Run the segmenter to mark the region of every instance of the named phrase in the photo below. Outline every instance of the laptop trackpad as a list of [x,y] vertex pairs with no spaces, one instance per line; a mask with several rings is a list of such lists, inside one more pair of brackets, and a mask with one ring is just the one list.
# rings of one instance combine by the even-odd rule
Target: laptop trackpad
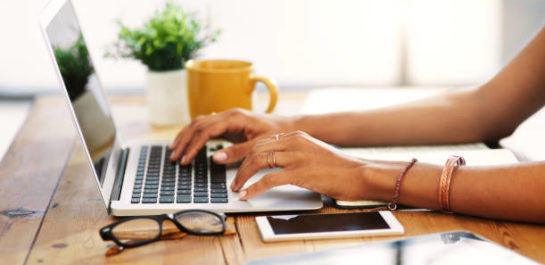
[[[302,206],[299,204],[322,204],[320,195],[312,191],[292,185],[281,185],[273,188],[247,201],[250,205],[257,207],[289,208],[294,207],[296,208]],[[265,175],[269,173],[281,170],[279,167],[274,169],[270,169],[262,170],[248,180],[243,187],[244,189],[260,180]]]

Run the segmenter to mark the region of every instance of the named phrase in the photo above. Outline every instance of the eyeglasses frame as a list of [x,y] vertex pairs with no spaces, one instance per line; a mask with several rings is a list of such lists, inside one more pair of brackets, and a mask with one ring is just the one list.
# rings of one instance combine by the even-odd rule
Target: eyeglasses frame
[[[185,210],[174,213],[157,215],[128,217],[106,226],[99,230],[99,234],[104,241],[110,240],[114,242],[119,246],[123,248],[134,248],[160,240],[163,230],[162,224],[165,220],[169,220],[174,223],[177,228],[182,232],[192,235],[203,235],[205,236],[222,235],[226,230],[225,214],[208,210],[196,209],[192,209],[188,210]],[[121,224],[136,219],[150,219],[156,221],[159,225],[159,231],[156,237],[150,239],[137,242],[133,244],[127,244],[123,243],[114,235],[113,230],[115,227]],[[199,212],[213,215],[222,221],[222,230],[219,232],[196,232],[186,228],[176,220],[175,216],[181,214],[190,213],[193,212]]]

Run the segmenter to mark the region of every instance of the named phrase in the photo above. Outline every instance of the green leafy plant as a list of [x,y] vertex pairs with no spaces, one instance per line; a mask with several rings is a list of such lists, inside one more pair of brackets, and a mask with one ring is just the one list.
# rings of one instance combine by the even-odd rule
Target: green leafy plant
[[95,71],[90,61],[89,53],[84,41],[82,34],[80,32],[78,39],[69,47],[64,49],[60,47],[54,47],[54,52],[63,80],[68,91],[69,97],[73,100],[80,96],[85,91],[85,87],[88,82],[89,76]]
[[119,21],[118,24],[120,26],[119,39],[115,46],[115,52],[106,54],[106,56],[118,56],[124,58],[133,58],[139,60],[144,64],[152,71],[165,71],[183,69],[184,62],[194,57],[197,51],[209,43],[215,42],[221,30],[216,30],[209,34],[202,31],[201,23],[196,20],[195,13],[185,13],[181,7],[171,2],[167,2],[164,10],[156,12],[154,16],[141,27],[132,30]]

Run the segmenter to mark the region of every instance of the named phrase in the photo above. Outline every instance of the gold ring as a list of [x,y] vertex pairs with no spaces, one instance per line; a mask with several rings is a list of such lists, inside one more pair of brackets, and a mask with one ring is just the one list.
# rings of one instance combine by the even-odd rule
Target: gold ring
[[275,162],[274,151],[272,151],[267,154],[267,163],[269,168],[271,168],[275,167]]

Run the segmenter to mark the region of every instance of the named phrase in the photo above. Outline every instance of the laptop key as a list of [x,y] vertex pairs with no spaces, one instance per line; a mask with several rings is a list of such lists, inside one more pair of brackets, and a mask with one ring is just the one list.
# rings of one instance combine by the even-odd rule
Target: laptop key
[[174,191],[161,191],[160,194],[162,196],[170,196],[174,195]]
[[225,193],[228,192],[224,189],[213,189],[212,188],[211,193]]
[[157,198],[143,198],[142,201],[142,203],[155,203],[157,202]]
[[191,181],[192,175],[191,177],[191,173],[188,173],[182,172],[179,174],[179,178],[182,179],[186,179],[190,181]]
[[179,195],[189,195],[191,194],[191,190],[178,190],[177,193]]
[[174,201],[174,196],[161,196],[159,200],[160,203],[173,203]]
[[208,203],[208,197],[195,197],[194,199],[194,203]]
[[220,182],[225,183],[226,177],[226,169],[225,165],[221,165],[216,163],[210,157],[210,168],[211,182],[216,183]]
[[177,203],[191,203],[191,196],[187,196],[183,195],[185,196],[178,196],[176,200]]
[[211,198],[211,203],[227,203],[228,201],[228,199],[226,198]]
[[225,193],[211,193],[211,196],[209,197],[214,198],[227,198],[227,194]]
[[131,201],[132,204],[135,204],[140,202],[140,198],[132,198]]
[[194,190],[196,192],[208,192],[208,188],[204,187],[195,187]]
[[206,192],[194,192],[194,197],[208,197],[208,193]]
[[211,186],[212,189],[226,189],[226,184],[224,183],[212,183]]
[[158,197],[157,193],[152,193],[154,194],[150,193],[146,194],[146,193],[141,197],[146,198],[156,198]]

